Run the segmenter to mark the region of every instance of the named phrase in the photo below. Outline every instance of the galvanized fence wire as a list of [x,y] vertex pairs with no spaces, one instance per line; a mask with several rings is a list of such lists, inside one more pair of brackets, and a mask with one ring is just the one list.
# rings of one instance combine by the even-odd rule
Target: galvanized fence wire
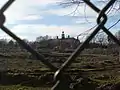
[[5,19],[4,12],[15,0],[9,0],[0,10],[0,28],[6,33],[14,39],[22,46],[28,51],[31,53],[33,53],[31,54],[37,58],[35,59],[41,60],[42,63],[48,66],[51,70],[55,71],[58,69],[50,63],[45,60],[44,56],[40,54],[34,50],[27,44],[21,39],[12,32],[7,28],[4,26]]
[[6,9],[16,0],[9,0],[0,10],[0,28],[6,33],[14,39],[28,51],[39,60],[44,64],[48,66],[51,70],[55,72],[55,74],[54,79],[56,83],[53,87],[52,90],[71,90],[69,86],[69,84],[64,74],[64,71],[80,54],[87,46],[89,43],[94,37],[101,29],[112,39],[120,46],[120,43],[118,39],[104,26],[107,21],[107,15],[105,14],[108,9],[114,4],[116,0],[110,0],[107,4],[107,6],[106,4],[102,10],[101,10],[95,6],[95,5],[90,2],[90,0],[83,0],[84,2],[96,12],[99,14],[97,19],[97,23],[98,25],[95,29],[90,35],[83,43],[84,44],[79,45],[78,47],[72,54],[62,65],[59,69],[46,60],[43,55],[40,54],[34,50],[27,44],[21,39],[12,32],[7,28],[4,26],[5,20],[6,19],[4,15],[4,11],[8,10]]

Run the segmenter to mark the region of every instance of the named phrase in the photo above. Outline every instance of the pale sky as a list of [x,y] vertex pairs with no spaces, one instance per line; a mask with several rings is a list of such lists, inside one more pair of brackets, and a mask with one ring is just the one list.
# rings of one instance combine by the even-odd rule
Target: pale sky
[[[58,4],[62,0],[17,0],[5,11],[6,19],[5,26],[9,28],[9,29],[20,37],[23,38],[30,40],[34,40],[39,36],[43,36],[47,35],[52,36],[61,36],[61,32],[64,31],[66,35],[71,35],[69,36],[74,37],[83,32],[87,30],[93,26],[96,25],[96,19],[98,14],[93,11],[92,9],[87,6],[85,11],[85,4],[79,6],[78,11],[77,9],[76,13],[72,13],[75,9],[76,6],[72,6],[67,8],[64,8]],[[116,13],[112,11],[112,14],[109,14],[109,19],[106,26],[110,26],[119,19],[119,12]],[[11,38],[4,33],[5,32],[0,31],[0,38]],[[120,30],[120,23],[119,23],[110,31],[115,32],[116,30]],[[93,1],[95,0],[90,0],[94,2],[98,7],[102,8],[105,4],[106,3],[97,3]],[[3,6],[5,2],[9,1],[7,0],[1,0],[0,2],[0,6]],[[85,14],[86,12],[86,16]],[[115,16],[112,16],[113,15]],[[85,18],[86,17],[88,18]]]

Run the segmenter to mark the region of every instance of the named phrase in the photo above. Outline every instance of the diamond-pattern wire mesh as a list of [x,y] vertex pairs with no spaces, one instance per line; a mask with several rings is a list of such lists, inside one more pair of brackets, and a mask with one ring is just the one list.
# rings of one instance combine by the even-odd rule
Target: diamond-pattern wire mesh
[[107,21],[107,15],[105,14],[108,9],[114,4],[116,0],[111,0],[106,4],[102,10],[101,10],[95,6],[95,5],[90,2],[90,0],[81,0],[84,2],[96,12],[98,13],[98,16],[96,20],[98,25],[88,38],[84,41],[82,45],[78,46],[78,47],[72,54],[63,64],[60,68],[58,68],[54,66],[46,60],[45,60],[44,56],[40,54],[34,50],[27,44],[13,33],[7,28],[4,25],[5,20],[4,11],[16,0],[9,0],[0,10],[0,26],[1,30],[2,30],[14,39],[28,51],[39,60],[44,64],[48,66],[51,70],[55,72],[55,77],[54,79],[56,83],[53,87],[52,90],[71,90],[68,83],[67,79],[65,77],[64,72],[65,68],[67,68],[73,61],[74,60],[75,60],[86,47],[92,39],[101,29],[112,39],[119,45],[120,45],[120,43],[118,39],[104,26]]

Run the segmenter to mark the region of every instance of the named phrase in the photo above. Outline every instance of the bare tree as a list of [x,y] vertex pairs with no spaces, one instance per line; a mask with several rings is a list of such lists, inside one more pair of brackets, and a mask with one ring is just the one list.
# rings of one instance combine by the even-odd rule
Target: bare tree
[[108,44],[107,39],[107,35],[105,33],[101,32],[99,33],[95,36],[91,42],[94,43],[99,44],[101,47]]
[[[84,0],[64,0],[59,4],[62,5],[64,7],[68,7],[69,8],[71,6],[75,6],[73,8],[75,9],[69,13],[71,14],[74,15],[77,14],[75,13],[79,11],[79,7],[82,5],[84,5],[84,16],[86,20],[86,22],[88,22],[87,19],[86,11],[87,7],[86,9],[86,3],[85,5]],[[113,47],[115,44],[113,40],[108,36],[102,33],[98,34],[93,38],[94,39],[90,42],[95,43],[99,43],[102,47],[102,45],[106,45],[106,44],[111,47]],[[117,15],[120,11],[120,0],[116,0],[116,1],[108,10],[106,14],[107,14],[107,16],[111,16],[109,18],[114,17],[116,16],[114,15]],[[106,4],[111,0],[87,0],[89,1],[93,3],[93,2]],[[120,19],[118,16],[118,20],[117,20],[111,25],[106,28],[109,30],[113,28],[113,27],[117,25],[120,21]],[[116,32],[118,33],[114,35],[120,40],[120,31],[118,32]],[[89,30],[86,31],[89,32],[89,31],[94,29],[97,25],[96,23],[96,25],[91,28],[91,26]],[[84,32],[82,34],[81,32],[78,36],[79,38],[80,34],[82,36]]]
[[[115,37],[120,41],[120,30],[115,33]],[[108,35],[108,39],[109,45],[115,44],[115,43]]]
[[102,46],[107,44],[107,35],[106,35],[103,33],[98,33],[100,34],[96,35],[97,42],[100,43],[101,47]]
[[119,41],[120,39],[120,30],[116,32],[115,35]]
[[[71,12],[70,14],[72,14],[74,13],[75,16],[75,12],[77,12],[79,8],[77,7],[80,7],[81,4],[84,4],[85,6],[84,9],[84,13],[87,13],[85,12],[86,10],[86,4],[84,2],[84,0],[61,0],[63,1],[59,4],[62,5],[64,7],[76,6],[73,8],[76,8],[72,11]],[[113,14],[115,16],[117,13],[118,12],[119,14],[120,10],[120,0],[116,0],[116,1],[109,9],[106,14]],[[104,4],[110,1],[108,0],[87,0],[91,2],[102,3]],[[120,18],[119,17],[117,21],[116,19],[116,22],[112,24],[112,25],[108,27],[108,31],[109,30],[114,27],[114,26],[120,22]],[[85,18],[87,18],[86,14],[84,14]],[[114,14],[112,13],[115,12]],[[87,22],[87,19],[86,20]]]
[[47,36],[40,36],[36,38],[36,42],[41,42],[42,41],[51,39],[51,36],[45,35]]

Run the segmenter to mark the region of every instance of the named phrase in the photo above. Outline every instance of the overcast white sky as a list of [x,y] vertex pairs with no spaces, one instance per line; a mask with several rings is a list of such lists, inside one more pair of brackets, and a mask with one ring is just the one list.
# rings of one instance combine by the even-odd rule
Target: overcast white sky
[[[70,36],[74,37],[90,28],[95,25],[96,25],[96,21],[97,13],[96,14],[93,10],[86,6],[86,10],[85,10],[85,6],[84,4],[79,7],[75,14],[69,14],[75,10],[75,6],[67,8],[64,8],[58,4],[61,1],[59,0],[16,0],[9,8],[5,13],[6,17],[6,19],[5,26],[9,28],[9,29],[20,37],[23,38],[30,40],[34,40],[39,36],[49,35],[52,36],[60,36],[62,31],[64,31],[66,35],[70,35]],[[119,13],[115,13],[117,14],[114,16],[110,16],[110,18],[108,21],[107,26],[109,26],[113,24],[118,18],[119,20]],[[1,31],[0,32],[0,38],[9,38],[6,34]],[[114,32],[117,30],[119,30],[120,24],[119,26],[119,22],[112,30]],[[98,7],[102,8],[104,5],[104,3],[98,3],[94,2]],[[0,2],[0,6],[3,6],[5,2],[9,1],[7,0],[1,0]],[[86,11],[87,20],[86,21],[85,15],[85,11]],[[88,21],[90,22],[87,22]]]

